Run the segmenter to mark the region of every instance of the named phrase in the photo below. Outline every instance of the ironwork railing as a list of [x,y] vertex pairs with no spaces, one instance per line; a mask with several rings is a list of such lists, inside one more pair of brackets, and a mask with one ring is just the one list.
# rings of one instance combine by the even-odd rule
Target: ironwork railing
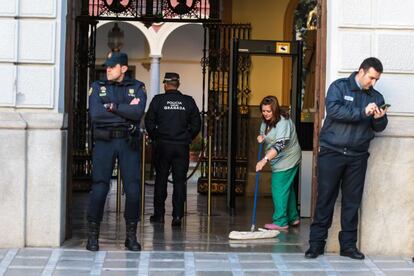
[[210,21],[215,19],[219,20],[219,0],[85,0],[88,1],[88,5],[84,5],[83,17],[84,16],[92,17],[101,20],[117,18],[123,18],[126,20],[132,20],[147,21],[152,23],[156,22],[177,21]]

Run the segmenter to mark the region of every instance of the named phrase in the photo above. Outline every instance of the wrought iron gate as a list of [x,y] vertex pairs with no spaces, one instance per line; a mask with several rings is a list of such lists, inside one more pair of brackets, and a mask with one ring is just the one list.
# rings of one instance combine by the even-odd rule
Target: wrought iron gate
[[76,15],[75,30],[75,42],[73,80],[73,89],[69,98],[72,104],[71,110],[72,118],[70,133],[72,140],[72,148],[69,152],[71,155],[73,187],[76,190],[88,190],[90,186],[92,164],[91,155],[92,146],[91,139],[91,133],[89,129],[89,117],[87,108],[88,88],[91,82],[95,81],[95,56],[97,23],[101,20],[124,21],[142,21],[148,26],[155,22],[197,22],[202,23],[219,21],[220,0],[200,0],[184,1],[158,0],[82,0],[80,14]]
[[[202,133],[204,137],[212,136],[212,193],[226,193],[227,189],[228,133],[229,88],[230,80],[230,51],[233,38],[246,39],[250,39],[250,32],[251,28],[250,24],[204,24],[205,37],[208,37],[208,52],[205,48],[205,54],[202,60],[203,76],[205,80],[203,90],[208,92],[208,111],[203,114],[207,121],[207,133]],[[247,102],[251,91],[249,87],[250,56],[241,56],[239,60],[237,70],[239,77],[239,82],[237,87],[239,114],[237,124],[239,142],[236,155],[236,193],[240,194],[244,193],[245,185],[247,181],[247,156],[248,106]],[[201,162],[201,176],[198,180],[198,192],[203,193],[207,192],[208,188],[207,177],[208,170],[207,155],[205,149]]]

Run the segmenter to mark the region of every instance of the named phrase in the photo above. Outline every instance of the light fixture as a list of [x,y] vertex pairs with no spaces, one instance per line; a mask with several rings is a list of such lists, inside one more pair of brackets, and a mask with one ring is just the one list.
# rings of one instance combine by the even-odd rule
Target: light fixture
[[115,52],[119,52],[123,45],[124,41],[124,33],[119,27],[117,23],[115,23],[113,27],[108,33],[108,42],[107,44],[110,49]]

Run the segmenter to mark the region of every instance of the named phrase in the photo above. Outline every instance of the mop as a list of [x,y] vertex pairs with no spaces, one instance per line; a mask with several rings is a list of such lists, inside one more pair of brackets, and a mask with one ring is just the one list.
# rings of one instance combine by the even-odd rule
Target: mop
[[[251,220],[251,226],[250,231],[231,231],[229,234],[229,239],[234,240],[240,240],[263,239],[267,239],[276,237],[280,232],[277,230],[269,230],[261,228],[258,228],[258,231],[255,231],[256,216],[257,196],[258,192],[259,180],[260,171],[256,172],[255,186],[254,197],[254,201]],[[258,157],[258,161],[260,161],[261,157],[262,148],[263,146],[261,142],[259,146]]]

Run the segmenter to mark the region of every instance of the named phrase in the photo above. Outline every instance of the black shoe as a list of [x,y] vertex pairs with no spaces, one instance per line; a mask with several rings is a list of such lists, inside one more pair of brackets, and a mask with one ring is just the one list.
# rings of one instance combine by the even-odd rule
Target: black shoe
[[153,223],[164,223],[164,216],[159,216],[153,215],[151,216],[150,217],[150,222]]
[[310,246],[308,250],[305,253],[305,258],[312,259],[316,258],[320,255],[323,255],[324,253],[324,248],[320,247],[312,246]]
[[99,249],[99,239],[98,241],[99,236],[100,224],[95,222],[88,222],[88,232],[87,234],[88,238],[87,242],[86,249],[90,251],[98,251]]
[[130,222],[126,224],[126,235],[125,246],[128,250],[133,251],[141,251],[141,246],[137,241],[136,235],[137,223],[135,222]]
[[361,252],[355,247],[351,247],[343,250],[341,248],[340,252],[340,256],[348,257],[354,259],[361,260],[365,258],[364,254]]
[[172,220],[171,226],[176,227],[180,227],[181,225],[181,218],[179,217],[174,217]]

